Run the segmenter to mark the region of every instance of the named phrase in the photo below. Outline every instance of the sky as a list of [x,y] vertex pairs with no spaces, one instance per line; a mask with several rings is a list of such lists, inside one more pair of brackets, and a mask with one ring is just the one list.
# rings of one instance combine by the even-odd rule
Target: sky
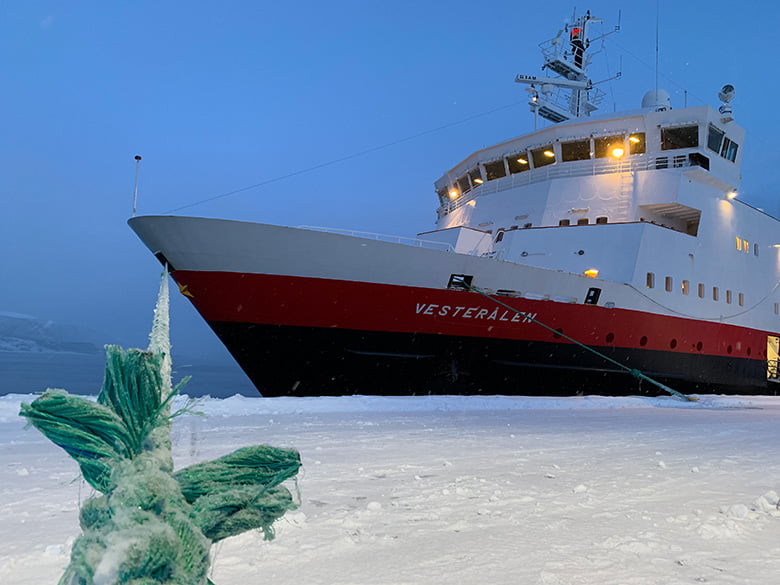
[[[105,341],[145,347],[160,274],[159,264],[125,224],[131,213],[136,154],[141,156],[138,214],[174,213],[288,225],[314,225],[409,236],[434,228],[437,201],[432,183],[471,152],[533,130],[524,87],[512,82],[516,73],[540,74],[539,44],[555,35],[575,9],[574,4],[495,1],[488,5],[458,0],[379,3],[350,1],[277,3],[240,0],[217,3],[198,2],[0,0],[0,240],[0,310],[82,325],[98,332]],[[622,78],[602,86],[608,93],[601,112],[635,109],[655,82],[655,38],[659,36],[659,85],[671,92],[673,106],[719,105],[716,94],[725,82],[736,86],[735,120],[747,129],[740,197],[776,215],[780,214],[775,186],[780,178],[780,120],[775,105],[780,88],[774,76],[780,8],[775,2],[755,2],[748,11],[723,1],[679,3],[659,0],[645,3],[597,2],[577,7],[604,19],[605,33],[620,22],[621,32],[610,36],[591,73],[596,81],[622,71]],[[172,308],[174,349],[187,354],[225,358],[226,352],[184,298],[176,296]]]

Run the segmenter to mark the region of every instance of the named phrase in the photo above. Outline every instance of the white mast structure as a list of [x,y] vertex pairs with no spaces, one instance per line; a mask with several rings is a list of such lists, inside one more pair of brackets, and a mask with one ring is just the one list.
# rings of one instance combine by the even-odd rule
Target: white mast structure
[[[514,82],[529,84],[530,106],[535,116],[535,128],[537,128],[539,116],[556,123],[587,116],[597,109],[604,96],[602,91],[594,88],[594,84],[586,73],[592,57],[586,52],[591,43],[599,40],[619,30],[619,25],[613,30],[594,38],[589,37],[589,29],[591,24],[604,22],[602,20],[591,16],[589,10],[585,15],[576,18],[559,31],[556,37],[540,44],[544,61],[543,70],[547,69],[556,74],[556,77],[533,76],[518,74]],[[618,73],[610,79],[618,78],[622,74]]]

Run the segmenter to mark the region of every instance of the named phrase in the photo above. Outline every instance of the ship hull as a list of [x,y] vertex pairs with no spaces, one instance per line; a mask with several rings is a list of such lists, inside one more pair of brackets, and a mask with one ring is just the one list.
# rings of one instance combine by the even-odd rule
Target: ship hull
[[[173,278],[264,396],[371,394],[391,395],[434,394],[577,395],[659,394],[661,389],[632,375],[637,370],[681,392],[767,394],[766,363],[767,332],[753,328],[652,312],[631,307],[624,285],[460,254],[289,228],[206,219],[152,217],[131,219],[131,225],[156,256],[171,268]],[[468,274],[481,289],[512,289],[510,294],[485,294],[447,285],[452,274]],[[519,292],[538,284],[561,295],[532,298]],[[602,305],[584,302],[590,288],[603,289]],[[604,297],[616,299],[620,306],[603,302]]]

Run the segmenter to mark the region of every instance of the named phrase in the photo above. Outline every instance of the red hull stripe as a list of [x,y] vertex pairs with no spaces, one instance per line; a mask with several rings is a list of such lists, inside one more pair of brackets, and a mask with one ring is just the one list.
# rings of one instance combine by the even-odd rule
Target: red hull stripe
[[587,345],[677,352],[766,360],[766,332],[725,324],[647,313],[633,310],[518,298],[498,297],[524,315],[518,315],[478,294],[464,291],[313,278],[226,272],[200,272],[179,270],[172,275],[206,321],[412,333],[570,343],[556,334],[530,321],[529,316]]

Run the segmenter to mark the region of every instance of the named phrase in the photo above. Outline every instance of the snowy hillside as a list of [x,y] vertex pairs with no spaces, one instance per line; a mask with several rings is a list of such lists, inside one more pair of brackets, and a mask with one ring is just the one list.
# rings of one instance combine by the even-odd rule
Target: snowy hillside
[[0,312],[0,351],[11,352],[71,352],[89,354],[100,353],[100,348],[92,340],[94,335],[77,326],[58,323],[51,321],[43,321],[27,315],[8,312]]

